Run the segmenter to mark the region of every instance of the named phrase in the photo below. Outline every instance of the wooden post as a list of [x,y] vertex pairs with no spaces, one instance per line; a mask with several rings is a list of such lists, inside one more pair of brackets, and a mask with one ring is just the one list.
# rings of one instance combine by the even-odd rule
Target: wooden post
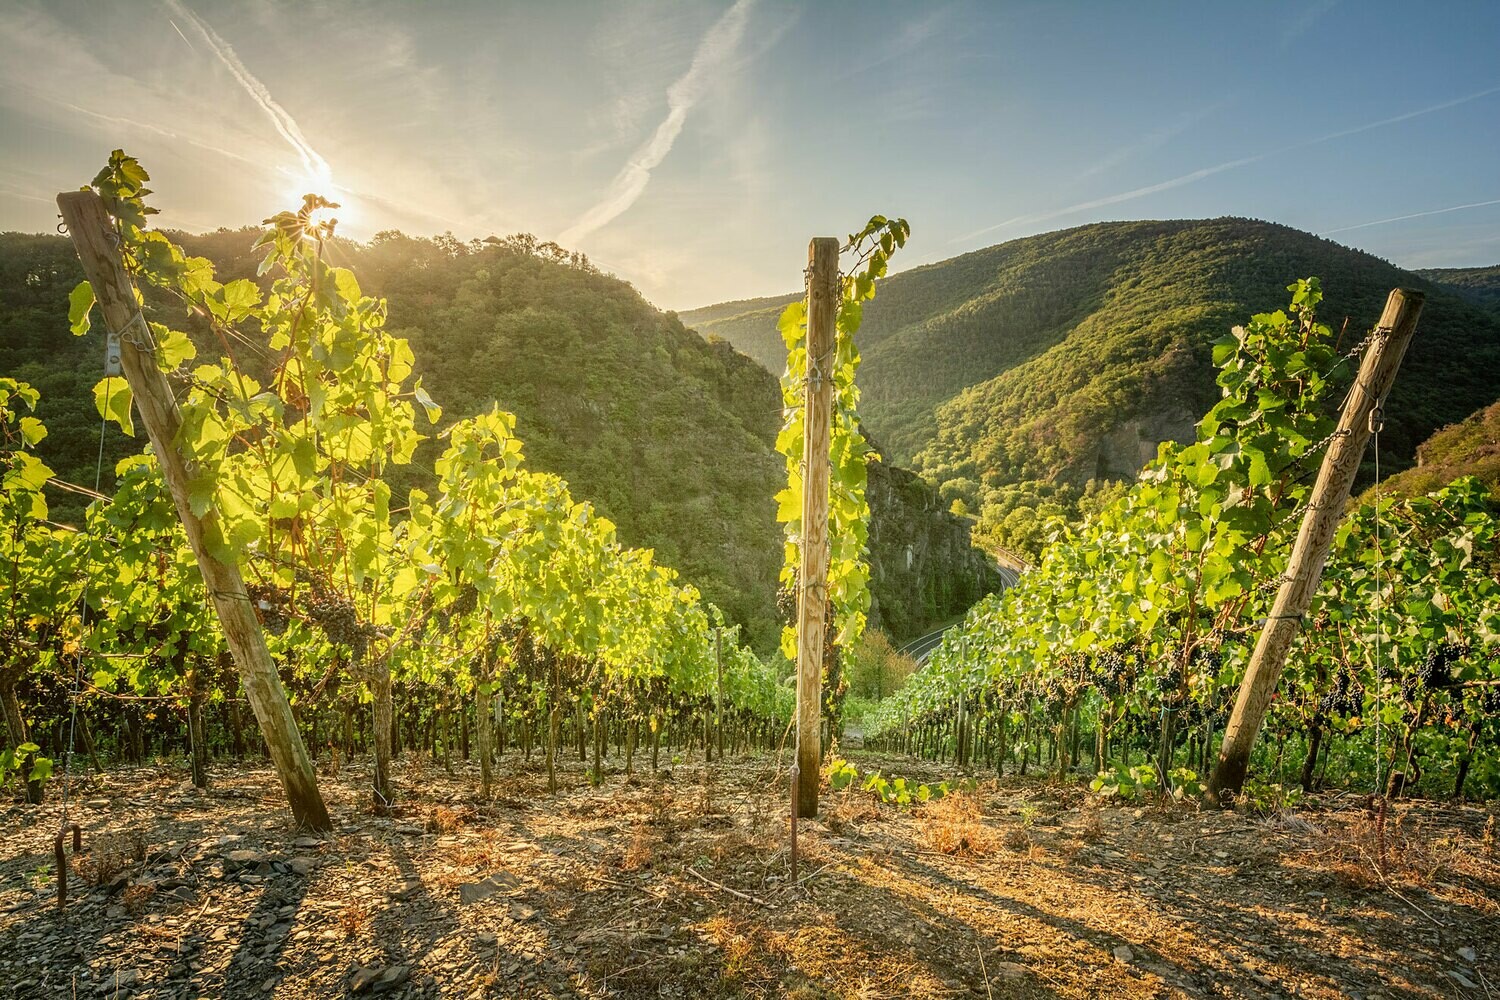
[[722,657],[722,630],[715,627],[715,657],[717,684],[715,722],[716,737],[718,758],[722,763],[725,753],[724,728],[724,679]]
[[1425,297],[1419,292],[1397,289],[1392,291],[1340,418],[1339,427],[1320,469],[1272,611],[1266,621],[1243,680],[1209,784],[1209,795],[1217,801],[1223,792],[1238,793],[1245,779],[1252,749],[1282,673],[1287,653],[1318,585],[1336,531],[1371,432],[1371,414],[1379,408],[1390,389],[1417,324]]
[[797,768],[797,816],[812,817],[817,815],[821,756],[821,681],[827,606],[828,532],[831,462],[831,421],[836,313],[839,296],[839,240],[828,236],[811,240],[807,281],[807,378],[805,392],[802,513],[800,534],[801,550],[798,602]]
[[213,600],[246,695],[256,715],[298,826],[316,831],[331,830],[331,821],[317,786],[315,774],[236,563],[222,563],[208,551],[204,534],[214,515],[195,516],[189,500],[190,471],[176,445],[181,419],[175,397],[151,350],[134,341],[147,337],[135,290],[124,268],[115,238],[115,228],[96,192],[86,190],[61,193],[56,200],[108,328],[122,336],[122,366],[137,409],[197,560],[207,592]]

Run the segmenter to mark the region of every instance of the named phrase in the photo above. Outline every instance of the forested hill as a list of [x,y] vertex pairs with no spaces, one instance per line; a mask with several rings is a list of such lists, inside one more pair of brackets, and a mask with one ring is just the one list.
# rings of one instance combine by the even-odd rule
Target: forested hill
[[1416,272],[1431,281],[1451,290],[1460,296],[1496,312],[1500,312],[1500,264],[1486,267],[1423,269]]
[[[1292,279],[1320,276],[1326,297],[1321,314],[1352,346],[1376,321],[1391,287],[1416,287],[1429,293],[1420,328],[1387,407],[1387,468],[1411,463],[1417,444],[1439,427],[1462,419],[1497,396],[1493,372],[1500,369],[1500,317],[1411,271],[1304,232],[1262,221],[1230,219],[1103,223],[1016,240],[892,276],[866,311],[861,336],[865,414],[897,462],[909,463],[970,505],[986,503],[994,489],[1030,481],[1081,486],[1092,478],[1130,478],[1163,438],[1190,434],[1192,425],[1215,397],[1209,343],[1252,314],[1285,307]],[[716,305],[682,314],[683,321],[707,336],[720,335],[776,371],[782,364],[774,317],[788,297]]]
[[[774,599],[783,550],[772,498],[784,479],[782,460],[773,450],[781,400],[774,377],[726,344],[711,344],[649,304],[630,285],[596,271],[583,259],[525,237],[474,244],[384,234],[368,245],[339,242],[330,251],[334,261],[354,268],[366,293],[388,296],[390,328],[410,340],[424,384],[445,408],[443,424],[498,403],[516,414],[530,464],[566,477],[576,496],[592,501],[617,524],[626,544],[654,547],[660,562],[676,568],[734,620],[746,623],[758,648],[769,648],[779,630]],[[92,486],[100,426],[91,391],[102,373],[102,337],[69,335],[66,295],[81,277],[70,243],[60,236],[0,235],[0,372],[31,382],[43,392],[39,415],[51,430],[40,454],[66,480]],[[911,577],[905,554],[878,596],[898,630],[956,614],[976,596],[973,564],[931,562],[925,581]],[[213,259],[223,280],[255,275],[254,229],[173,235],[189,252]],[[967,527],[945,514],[934,493],[930,502],[891,507],[888,514],[923,522],[888,528],[884,534],[917,537],[920,550],[948,551],[959,534],[967,550]],[[115,459],[141,446],[110,426],[106,437],[105,488]],[[417,486],[420,460],[394,477]],[[58,498],[59,517],[76,516],[76,506]],[[428,441],[425,465],[429,469],[438,444]]]
[[[1443,428],[1417,448],[1417,465],[1384,480],[1379,487],[1382,495],[1416,497],[1433,492],[1464,476],[1475,476],[1485,482],[1500,500],[1500,402],[1496,402],[1456,424]],[[1373,499],[1374,491],[1372,486],[1361,499]]]

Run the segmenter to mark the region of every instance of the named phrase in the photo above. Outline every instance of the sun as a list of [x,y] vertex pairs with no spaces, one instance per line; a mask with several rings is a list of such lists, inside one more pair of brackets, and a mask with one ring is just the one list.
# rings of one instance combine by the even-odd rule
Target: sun
[[322,222],[337,219],[342,230],[358,218],[351,191],[334,182],[329,171],[303,168],[293,171],[285,171],[284,183],[280,185],[278,201],[282,207],[296,209],[301,207],[305,194],[317,194],[339,205],[337,209],[323,209],[314,214],[313,221]]

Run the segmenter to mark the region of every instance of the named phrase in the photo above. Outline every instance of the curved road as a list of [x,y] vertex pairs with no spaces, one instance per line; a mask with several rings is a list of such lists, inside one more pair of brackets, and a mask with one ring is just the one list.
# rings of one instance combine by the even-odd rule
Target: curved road
[[[947,630],[961,623],[961,620],[912,640],[899,648],[901,652],[914,658],[919,666],[925,664],[933,652],[940,644]],[[1018,570],[999,564],[997,568],[1002,581],[1001,592],[1018,584],[1019,576]]]

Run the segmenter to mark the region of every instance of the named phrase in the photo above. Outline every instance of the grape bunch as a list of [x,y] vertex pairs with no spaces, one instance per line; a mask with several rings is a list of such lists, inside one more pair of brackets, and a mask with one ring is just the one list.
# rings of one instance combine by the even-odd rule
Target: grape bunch
[[1129,681],[1129,665],[1121,647],[1112,647],[1096,655],[1094,663],[1094,670],[1100,690],[1108,696],[1113,696],[1123,693]]
[[1162,675],[1159,682],[1159,688],[1165,701],[1174,702],[1180,699],[1184,682],[1184,674],[1175,656],[1170,665]]
[[1212,648],[1200,648],[1195,654],[1194,660],[1201,672],[1217,675],[1223,665],[1223,653],[1219,647]]
[[1415,704],[1419,696],[1420,683],[1415,676],[1408,676],[1402,679],[1401,686],[1401,694],[1403,699],[1408,703]]
[[1500,717],[1500,686],[1491,686],[1480,696],[1480,707],[1485,714],[1494,717]]
[[289,621],[286,606],[286,593],[279,588],[269,585],[249,584],[246,588],[250,603],[256,612],[263,630],[269,634],[277,636],[284,634]]
[[358,654],[362,654],[375,632],[370,626],[360,622],[354,606],[340,595],[326,591],[314,590],[306,601],[305,610],[308,618],[321,629],[330,642],[348,646]]
[[1417,678],[1430,690],[1443,690],[1455,686],[1456,682],[1452,669],[1463,654],[1463,648],[1451,642],[1443,642],[1429,649],[1416,673]]
[[459,594],[444,606],[439,608],[432,615],[445,631],[451,631],[457,621],[474,611],[477,606],[477,590],[472,586],[465,586]]
[[779,587],[777,593],[777,609],[784,626],[790,627],[797,625],[797,589],[794,582]]
[[1319,703],[1319,710],[1326,715],[1350,718],[1360,715],[1363,709],[1364,689],[1356,680],[1347,668],[1341,668],[1335,676],[1332,688],[1324,694]]

